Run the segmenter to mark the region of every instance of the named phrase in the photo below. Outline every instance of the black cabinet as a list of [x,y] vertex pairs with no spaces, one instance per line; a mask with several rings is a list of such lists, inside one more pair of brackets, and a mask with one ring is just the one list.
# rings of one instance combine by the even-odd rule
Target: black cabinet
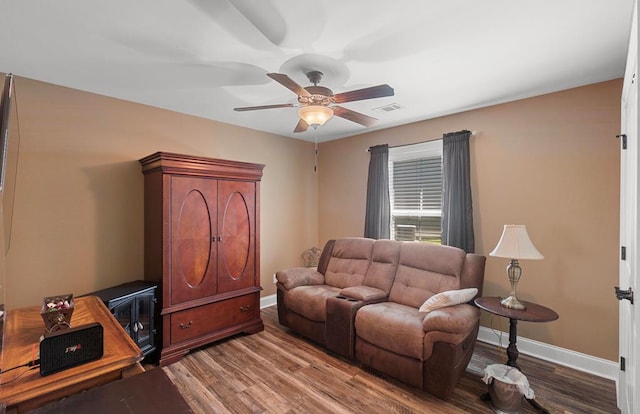
[[142,281],[134,281],[91,293],[89,294],[98,296],[106,305],[124,329],[136,343],[146,357],[156,350],[156,328],[155,324],[156,298],[157,283]]

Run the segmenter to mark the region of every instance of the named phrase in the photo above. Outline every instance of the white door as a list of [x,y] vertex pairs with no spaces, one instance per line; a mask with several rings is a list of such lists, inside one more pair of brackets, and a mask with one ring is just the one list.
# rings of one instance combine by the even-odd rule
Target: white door
[[640,184],[638,173],[640,154],[637,135],[638,125],[638,116],[637,39],[637,1],[634,10],[628,57],[622,96],[622,133],[626,135],[626,149],[621,149],[621,188],[620,237],[621,253],[619,275],[620,289],[632,291],[634,295],[634,304],[629,300],[620,300],[619,309],[619,349],[621,365],[624,357],[624,371],[621,366],[618,384],[618,406],[622,413],[634,413],[636,409],[640,409],[640,392],[636,389],[640,382],[638,378],[640,370],[640,337],[638,324],[640,323],[640,296],[637,289],[640,285],[637,271],[639,267],[637,261],[640,256],[639,236],[640,214],[638,199]]

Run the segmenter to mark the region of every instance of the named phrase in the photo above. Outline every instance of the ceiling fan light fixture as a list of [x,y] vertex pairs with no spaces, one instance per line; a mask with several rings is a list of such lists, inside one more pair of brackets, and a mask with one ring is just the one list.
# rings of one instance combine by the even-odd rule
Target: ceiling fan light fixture
[[313,126],[315,127],[320,126],[327,122],[333,115],[333,111],[329,108],[324,106],[314,105],[310,105],[308,106],[304,106],[299,109],[298,112],[299,117],[305,121],[309,126]]

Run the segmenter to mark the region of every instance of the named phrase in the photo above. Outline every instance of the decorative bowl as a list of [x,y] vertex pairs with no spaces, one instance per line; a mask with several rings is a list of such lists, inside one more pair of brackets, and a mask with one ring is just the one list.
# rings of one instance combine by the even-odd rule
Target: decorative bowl
[[44,298],[41,311],[41,315],[45,324],[45,328],[47,332],[51,332],[66,329],[70,327],[71,318],[74,308],[73,294],[64,294]]

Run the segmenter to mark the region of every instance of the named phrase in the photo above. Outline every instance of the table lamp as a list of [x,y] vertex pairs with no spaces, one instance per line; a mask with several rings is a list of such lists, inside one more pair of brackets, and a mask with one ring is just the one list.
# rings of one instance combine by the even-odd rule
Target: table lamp
[[511,285],[511,292],[509,296],[502,299],[500,304],[504,307],[512,309],[523,310],[527,307],[519,301],[516,295],[516,288],[522,272],[518,260],[523,259],[539,260],[544,258],[531,241],[528,235],[525,225],[504,225],[503,232],[497,246],[490,252],[490,256],[505,258],[511,259],[506,269],[508,278]]

